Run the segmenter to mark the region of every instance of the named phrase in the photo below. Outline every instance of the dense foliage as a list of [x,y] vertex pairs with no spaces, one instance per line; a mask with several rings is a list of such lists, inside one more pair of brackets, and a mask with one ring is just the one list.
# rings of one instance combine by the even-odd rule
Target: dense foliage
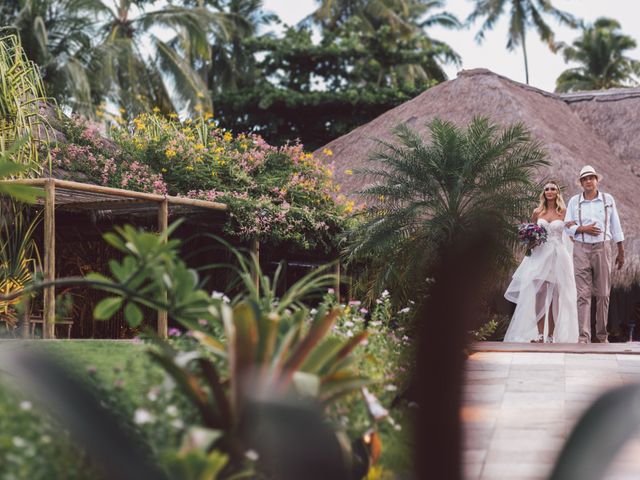
[[430,135],[427,139],[402,123],[395,129],[395,142],[380,142],[379,147],[371,156],[371,167],[362,172],[375,181],[361,192],[368,199],[368,205],[361,215],[365,223],[350,233],[346,255],[349,260],[369,265],[370,270],[363,280],[364,286],[377,291],[388,286],[407,297],[422,298],[429,282],[430,273],[447,249],[456,249],[491,225],[490,232],[485,232],[488,244],[476,246],[494,258],[495,270],[509,266],[514,242],[513,225],[526,216],[535,193],[534,170],[547,164],[545,152],[520,123],[502,128],[485,118],[477,117],[464,129],[436,118],[427,125]]
[[[303,249],[332,249],[337,235],[344,229],[352,204],[336,200],[337,188],[331,181],[332,170],[297,143],[274,147],[255,134],[233,134],[218,127],[209,115],[181,123],[175,118],[166,118],[155,112],[138,116],[128,123],[118,118],[110,133],[110,140],[103,138],[97,125],[77,118],[63,120],[59,126],[67,137],[68,143],[60,143],[50,151],[55,166],[64,169],[70,177],[103,185],[162,194],[179,195],[224,203],[231,209],[225,228],[228,235],[245,240],[256,239],[277,243],[289,242]],[[328,150],[323,156],[331,156]]]
[[636,48],[637,44],[633,38],[620,32],[621,25],[618,21],[607,18],[598,18],[593,25],[584,26],[581,36],[573,41],[571,45],[563,44],[558,45],[566,61],[577,62],[579,66],[568,69],[561,73],[556,82],[556,90],[561,92],[585,90],[594,90],[632,86],[637,85],[640,77],[640,62],[626,55],[630,51]]

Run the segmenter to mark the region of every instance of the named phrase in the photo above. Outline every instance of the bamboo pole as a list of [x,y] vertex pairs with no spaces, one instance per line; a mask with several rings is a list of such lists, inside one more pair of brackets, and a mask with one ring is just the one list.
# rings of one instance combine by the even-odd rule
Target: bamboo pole
[[[160,205],[158,212],[158,229],[160,234],[166,234],[168,227],[168,200],[165,199]],[[158,310],[157,315],[157,333],[160,338],[166,339],[168,335],[168,314],[166,310]],[[163,301],[167,301],[167,293],[165,290],[161,295]]]
[[341,269],[339,259],[335,264],[334,266],[335,284],[334,288],[337,301],[340,302],[340,290],[341,284],[340,271]]
[[[55,280],[55,184],[52,179],[48,179],[45,183],[44,224],[44,282],[50,282]],[[47,339],[51,339],[55,338],[55,286],[49,286],[44,289],[43,338]]]
[[[250,245],[250,253],[256,257],[256,261],[257,265],[259,267],[260,263],[260,242],[256,239],[252,239]],[[259,293],[259,289],[260,273],[258,268],[257,268],[254,274],[254,282]]]
[[226,211],[228,208],[226,204],[197,199],[161,195],[102,186],[71,181],[47,178],[48,179],[20,179],[0,181],[0,183],[15,183],[34,186],[39,186],[46,185],[47,182],[53,182],[57,188],[100,194],[151,201],[161,203],[167,200],[169,204],[200,207],[210,209],[222,211]]

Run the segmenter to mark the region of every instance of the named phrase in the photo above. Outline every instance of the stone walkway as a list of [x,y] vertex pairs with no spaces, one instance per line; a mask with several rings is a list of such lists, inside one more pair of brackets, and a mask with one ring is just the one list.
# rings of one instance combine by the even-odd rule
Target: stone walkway
[[[540,351],[477,351],[471,355],[467,363],[467,372],[464,390],[465,399],[461,414],[465,431],[465,478],[469,480],[492,480],[496,479],[527,480],[548,478],[556,457],[578,418],[597,396],[610,388],[632,382],[640,382],[640,355],[633,353],[572,353],[544,350],[544,346],[539,346]],[[640,480],[640,434],[626,445],[607,472],[606,480]],[[625,344],[621,344],[619,351],[624,351]]]

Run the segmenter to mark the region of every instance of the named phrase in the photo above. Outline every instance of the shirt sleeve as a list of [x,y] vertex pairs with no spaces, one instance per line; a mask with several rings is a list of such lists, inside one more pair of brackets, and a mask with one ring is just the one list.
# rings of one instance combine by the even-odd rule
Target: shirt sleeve
[[610,229],[613,241],[616,243],[622,242],[624,240],[624,236],[621,225],[615,201],[612,196],[611,198],[610,196],[612,204],[611,219]]
[[[575,196],[571,198],[567,207],[567,212],[564,219],[565,223],[573,221],[577,222],[578,220],[576,217],[576,203],[577,205],[576,199],[579,198]],[[572,237],[576,237],[575,236],[578,226],[577,224],[570,227],[565,227],[565,232]]]

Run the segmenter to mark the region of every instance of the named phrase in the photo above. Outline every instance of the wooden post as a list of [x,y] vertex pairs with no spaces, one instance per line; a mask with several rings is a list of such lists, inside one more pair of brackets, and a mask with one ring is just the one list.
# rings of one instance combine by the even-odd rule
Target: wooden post
[[23,309],[21,323],[21,337],[24,339],[28,339],[30,336],[30,310],[31,306],[30,297],[27,293],[24,298],[22,305]]
[[340,302],[340,288],[341,284],[340,271],[341,270],[340,266],[340,262],[341,261],[337,260],[334,266],[334,274],[336,278],[335,281],[335,287],[334,287],[336,299],[337,299],[338,303]]
[[[166,233],[168,226],[168,200],[166,199],[160,203],[160,207],[158,211],[158,229],[160,234]],[[166,339],[168,335],[168,314],[166,310],[158,310],[157,317],[157,333],[160,338]],[[161,299],[166,302],[167,298],[167,293],[166,291],[161,295]]]
[[[256,257],[258,267],[260,263],[260,242],[256,239],[252,239],[250,245],[250,253]],[[254,281],[259,293],[259,286],[260,274],[259,269],[254,273]]]
[[[51,282],[55,280],[55,185],[54,180],[49,178],[45,182],[44,224],[44,282]],[[47,339],[51,339],[55,338],[55,286],[49,286],[44,289],[43,301],[44,305],[43,318],[43,338]]]

